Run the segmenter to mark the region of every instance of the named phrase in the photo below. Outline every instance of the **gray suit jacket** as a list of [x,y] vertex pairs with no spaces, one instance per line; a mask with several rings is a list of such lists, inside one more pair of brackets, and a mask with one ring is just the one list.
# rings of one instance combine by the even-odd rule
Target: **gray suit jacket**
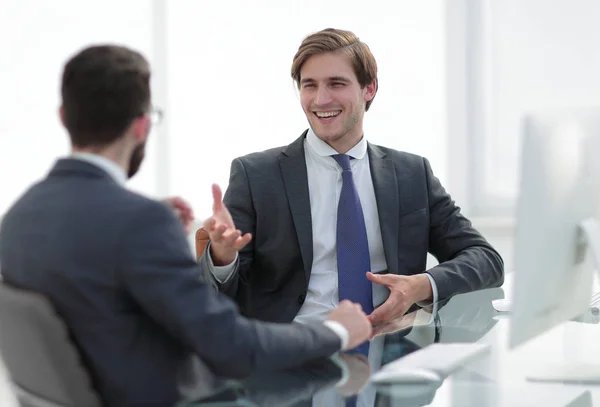
[[[232,164],[229,185],[223,200],[229,209],[236,225],[241,231],[253,233],[253,241],[240,252],[237,272],[223,284],[217,284],[209,272],[205,276],[223,292],[236,300],[245,315],[267,321],[289,322],[293,320],[305,300],[313,259],[312,226],[306,163],[304,153],[305,131],[301,137],[288,146],[251,154],[234,160]],[[415,155],[369,144],[368,151],[370,166],[376,197],[385,255],[389,273],[409,275],[425,272],[427,252],[432,253],[441,264],[428,271],[436,282],[440,299],[448,298],[452,295],[501,285],[503,281],[503,262],[500,256],[462,214],[433,173],[427,160]]]
[[216,374],[231,377],[243,377],[253,371],[297,366],[314,358],[328,356],[340,348],[340,340],[333,331],[320,324],[312,326],[282,325],[252,321],[242,317],[231,300],[200,281],[201,271],[207,264],[198,265],[191,251],[180,223],[171,210],[164,205],[122,188],[101,169],[89,163],[72,159],[59,160],[46,178],[28,190],[5,215],[0,232],[0,262],[5,283],[44,294],[51,300],[66,322],[90,369],[95,383],[106,404],[112,406],[171,406],[179,399],[180,379],[194,380],[186,375],[195,354]]

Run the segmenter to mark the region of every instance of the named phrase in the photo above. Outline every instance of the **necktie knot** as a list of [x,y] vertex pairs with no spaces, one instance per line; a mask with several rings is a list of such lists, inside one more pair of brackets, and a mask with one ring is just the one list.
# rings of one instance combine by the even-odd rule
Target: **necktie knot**
[[351,157],[349,155],[345,154],[334,154],[336,155],[332,155],[332,156],[344,171],[351,171],[350,162]]

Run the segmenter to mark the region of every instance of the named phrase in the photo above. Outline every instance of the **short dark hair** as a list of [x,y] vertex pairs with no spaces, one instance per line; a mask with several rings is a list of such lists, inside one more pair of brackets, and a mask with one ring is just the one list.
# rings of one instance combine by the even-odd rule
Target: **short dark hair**
[[119,45],[95,45],[82,50],[71,58],[64,67],[61,89],[64,124],[68,131],[73,145],[78,147],[103,146],[111,143],[120,138],[133,119],[146,113],[150,109],[151,103],[150,80],[150,68],[146,59],[137,51]]

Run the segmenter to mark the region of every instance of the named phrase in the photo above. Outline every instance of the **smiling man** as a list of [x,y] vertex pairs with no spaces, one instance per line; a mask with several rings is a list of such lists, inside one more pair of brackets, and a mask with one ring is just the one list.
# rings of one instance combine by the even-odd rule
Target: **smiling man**
[[[326,29],[306,37],[294,57],[291,74],[299,89],[301,104],[311,127],[290,145],[238,158],[232,162],[229,186],[222,207],[217,200],[214,215],[204,223],[212,239],[204,254],[212,266],[206,277],[223,292],[235,299],[245,315],[267,321],[304,322],[321,319],[342,300],[347,298],[360,303],[374,325],[383,325],[405,314],[414,304],[423,305],[461,293],[502,285],[504,276],[503,262],[500,256],[463,215],[432,172],[429,162],[425,158],[368,143],[363,130],[363,120],[377,93],[377,64],[367,45],[349,31]],[[426,271],[427,252],[438,258],[439,265]]]

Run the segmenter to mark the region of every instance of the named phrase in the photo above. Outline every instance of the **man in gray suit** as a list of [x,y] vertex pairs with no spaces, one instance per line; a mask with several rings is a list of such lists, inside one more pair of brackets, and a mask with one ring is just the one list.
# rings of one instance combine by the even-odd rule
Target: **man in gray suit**
[[[373,325],[382,326],[405,314],[409,308],[445,299],[457,294],[501,285],[503,281],[503,262],[500,256],[463,215],[434,175],[426,158],[368,143],[363,132],[363,115],[370,107],[378,88],[376,62],[368,47],[350,31],[327,29],[309,36],[303,41],[294,58],[291,72],[300,92],[301,105],[311,127],[290,145],[244,156],[233,161],[224,203],[231,216],[218,205],[204,226],[212,238],[203,256],[209,265],[205,278],[236,301],[245,315],[267,321],[288,322],[307,322],[322,319],[341,299],[352,299],[362,304]],[[428,251],[438,259],[440,264],[426,271]]]
[[[136,174],[143,160],[146,141],[153,123],[159,122],[160,113],[151,107],[150,69],[144,57],[137,52],[120,46],[93,46],[80,51],[68,61],[63,72],[61,119],[71,138],[72,155],[57,162],[45,179],[28,189],[6,213],[0,231],[0,258],[4,283],[41,293],[49,298],[65,321],[89,368],[95,385],[107,406],[172,406],[178,399],[182,383],[177,379],[188,378],[190,363],[196,355],[218,376],[243,377],[253,371],[291,367],[319,357],[326,357],[343,348],[351,348],[367,340],[371,333],[371,326],[359,305],[346,302],[330,313],[326,321],[306,326],[253,321],[240,316],[234,302],[200,281],[202,270],[207,268],[206,259],[198,265],[191,251],[182,226],[171,207],[125,189],[125,181]],[[175,205],[187,220],[192,214],[182,201],[173,200]]]

